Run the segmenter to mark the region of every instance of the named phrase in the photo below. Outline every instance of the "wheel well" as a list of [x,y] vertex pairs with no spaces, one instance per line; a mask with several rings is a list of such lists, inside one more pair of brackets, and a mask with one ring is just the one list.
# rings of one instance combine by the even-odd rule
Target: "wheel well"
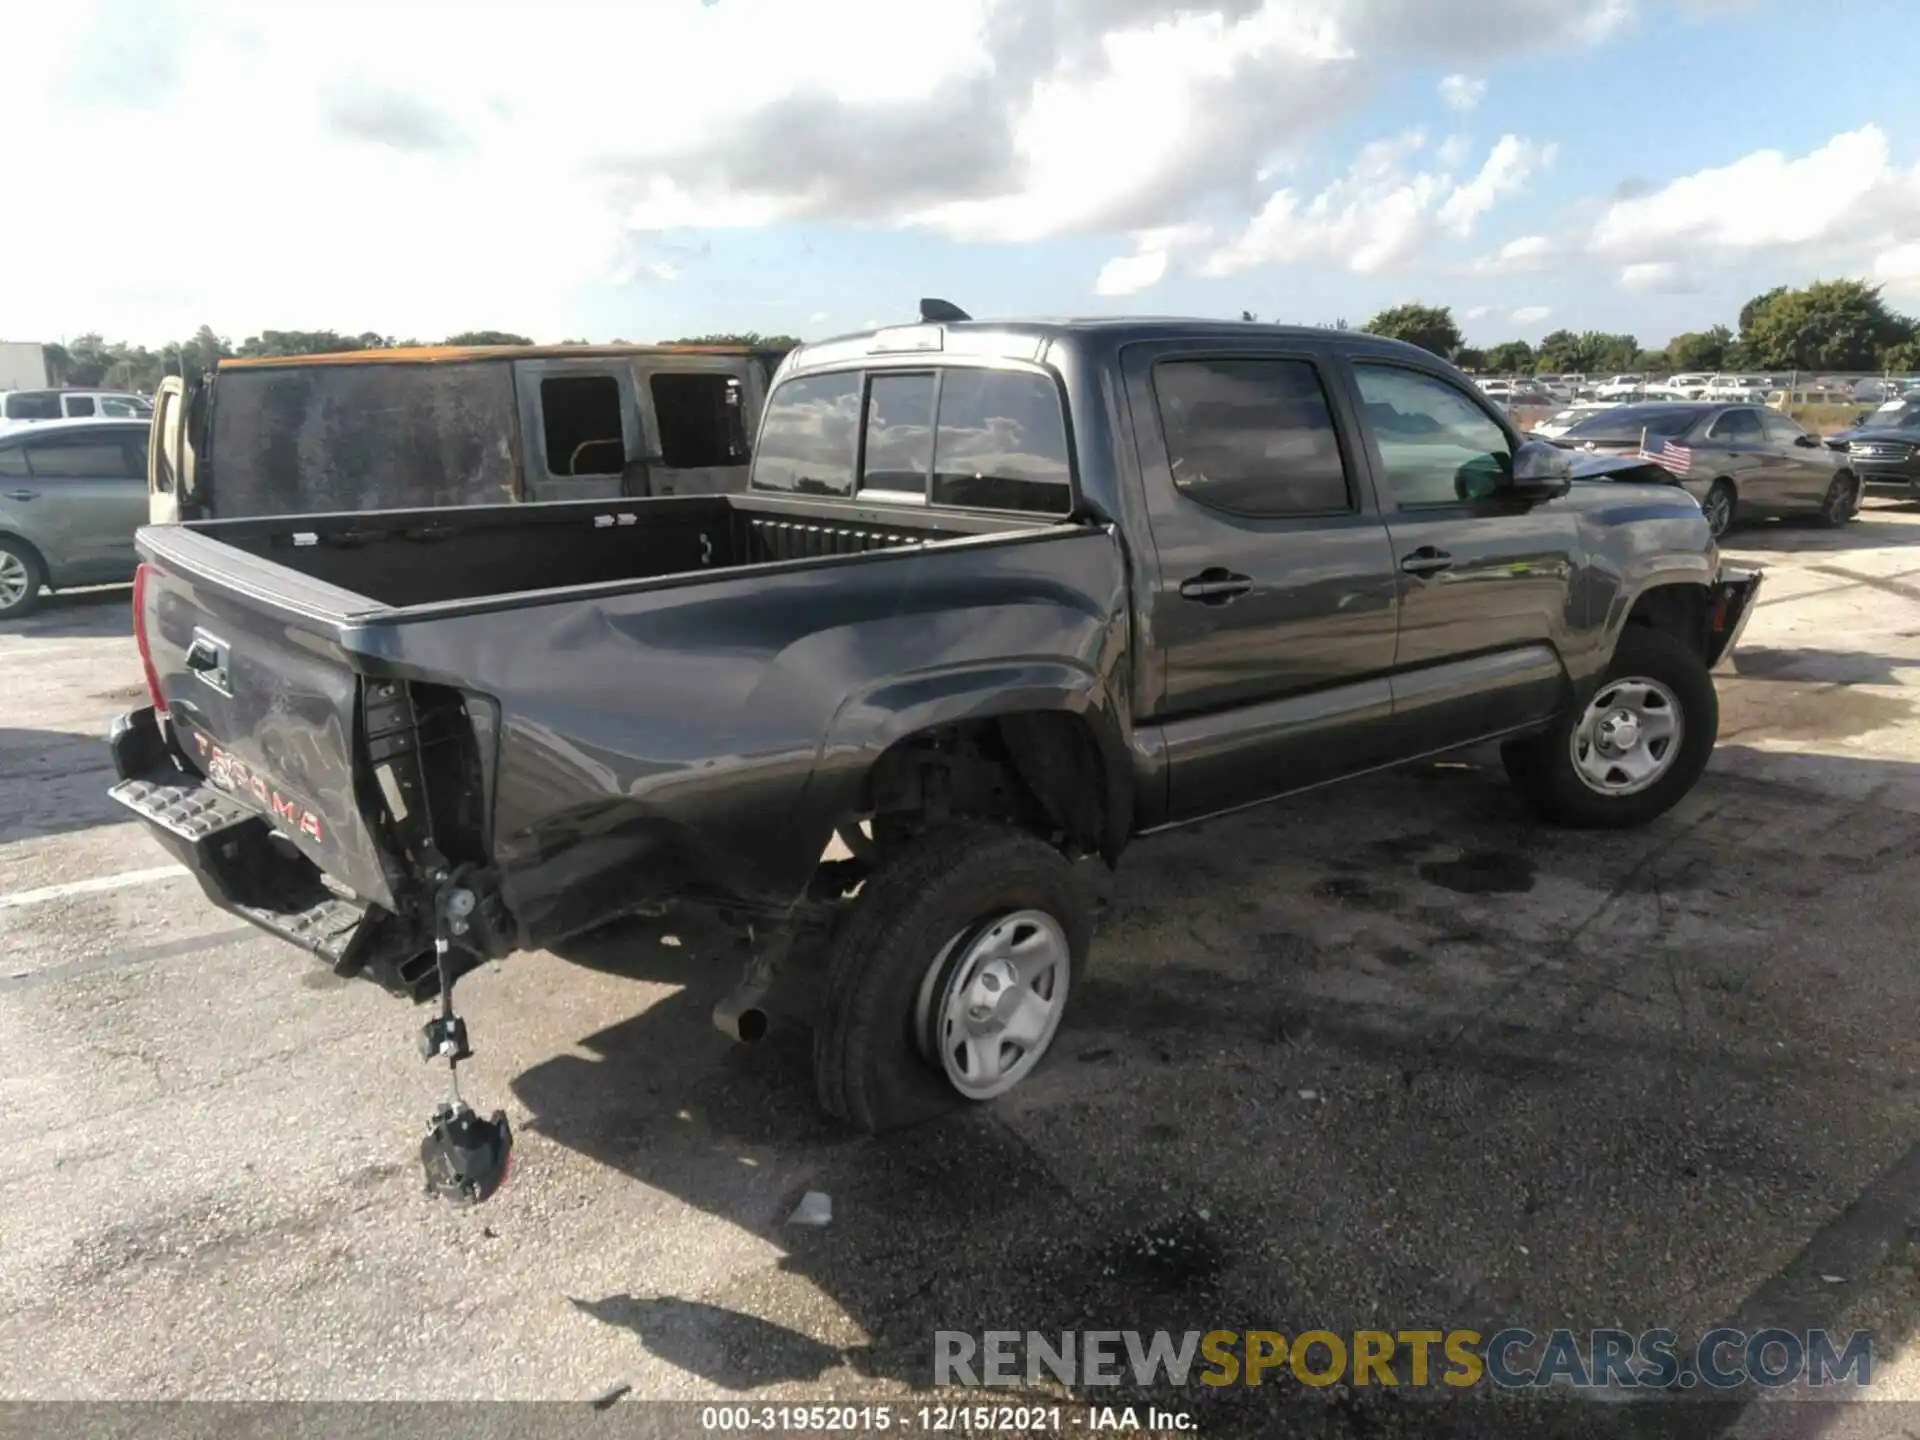
[[901,738],[886,750],[868,774],[865,801],[878,837],[883,833],[917,832],[950,817],[967,816],[1012,823],[1076,853],[1107,853],[1118,846],[1109,831],[1110,790],[1107,770],[1096,736],[1085,718],[1066,712],[1041,711],[1016,713],[939,725]]
[[16,533],[0,530],[0,541],[7,542],[27,552],[38,566],[43,587],[51,583],[50,572],[45,557],[30,540]]
[[1654,587],[1644,592],[1636,600],[1624,623],[1659,630],[1672,635],[1696,650],[1704,657],[1708,650],[1708,590],[1703,586],[1685,582]]
[[1722,475],[1716,477],[1710,482],[1709,491],[1715,486],[1724,485],[1734,496],[1737,500],[1739,492],[1737,485],[1731,476]]

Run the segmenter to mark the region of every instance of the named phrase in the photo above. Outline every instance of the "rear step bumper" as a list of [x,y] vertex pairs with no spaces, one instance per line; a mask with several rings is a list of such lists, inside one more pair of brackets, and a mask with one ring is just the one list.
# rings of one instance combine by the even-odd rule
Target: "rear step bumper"
[[430,944],[423,945],[394,917],[378,907],[341,896],[327,886],[314,864],[277,837],[265,818],[177,763],[150,707],[117,718],[110,727],[109,742],[118,779],[109,796],[145,821],[151,833],[192,875],[214,905],[326,960],[341,975],[365,973],[391,990],[419,999],[436,989]]

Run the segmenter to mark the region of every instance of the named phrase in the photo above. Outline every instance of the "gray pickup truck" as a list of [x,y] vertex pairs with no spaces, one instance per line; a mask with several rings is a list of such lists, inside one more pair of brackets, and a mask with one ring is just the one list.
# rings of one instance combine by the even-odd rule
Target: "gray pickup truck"
[[1546,820],[1585,827],[1651,822],[1695,785],[1717,737],[1713,667],[1737,640],[1760,578],[1721,564],[1699,505],[1663,471],[1526,442],[1461,373],[1425,352],[1361,333],[1172,319],[1007,323],[925,320],[798,349],[776,373],[743,494],[217,521],[143,529],[135,627],[153,704],[114,724],[115,793],[194,872],[214,903],[402,994],[443,999],[427,1049],[465,1055],[450,988],[479,959],[537,947],[661,900],[712,906],[754,933],[753,961],[715,1017],[745,1039],[764,1026],[769,988],[810,1011],[819,1099],[838,1118],[874,1130],[1005,1092],[1033,1071],[1058,1031],[1089,947],[1093,909],[1077,861],[1115,863],[1134,838],[1396,763],[1500,739],[1510,777]]

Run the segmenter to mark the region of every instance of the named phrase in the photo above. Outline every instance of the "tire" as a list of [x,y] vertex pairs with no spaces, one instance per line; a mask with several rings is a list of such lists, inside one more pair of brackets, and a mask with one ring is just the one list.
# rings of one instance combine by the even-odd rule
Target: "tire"
[[1717,540],[1732,528],[1737,519],[1738,505],[1737,494],[1731,481],[1723,478],[1714,481],[1702,503],[1702,509],[1707,519],[1712,537]]
[[1822,502],[1817,518],[1820,524],[1829,528],[1837,528],[1851,522],[1859,512],[1861,493],[1860,483],[1850,472],[1842,471],[1835,475]]
[[38,554],[24,542],[0,537],[0,620],[18,619],[31,614],[38,607],[45,581],[45,570]]
[[[834,1118],[873,1134],[934,1118],[972,1100],[992,1098],[958,1089],[940,1055],[940,1028],[952,1000],[993,984],[995,993],[1012,997],[992,975],[994,953],[1016,939],[1030,960],[1052,953],[1044,995],[1023,989],[1051,1016],[1042,1033],[1026,1046],[989,1035],[995,1057],[1007,1057],[1005,1091],[1024,1080],[1047,1054],[1081,974],[1092,930],[1092,903],[1071,864],[1053,847],[1022,831],[979,821],[945,826],[883,858],[858,897],[831,951],[824,1000],[813,1036],[813,1065],[820,1103]],[[976,977],[972,988],[957,987],[966,972]],[[974,1051],[964,1044],[955,1064]],[[974,1089],[991,1089],[981,1076]]]
[[[1718,728],[1717,693],[1703,657],[1672,635],[1644,626],[1629,624],[1590,702],[1563,717],[1545,734],[1505,745],[1501,751],[1507,774],[1533,809],[1547,821],[1572,828],[1629,828],[1644,825],[1666,812],[1695,786],[1712,753]],[[1677,710],[1678,741],[1665,751],[1646,744],[1630,749],[1610,774],[1631,782],[1635,754],[1650,757],[1653,772],[1641,783],[1604,786],[1587,779],[1576,753],[1586,756],[1586,772],[1606,768],[1608,753],[1595,731],[1607,716],[1630,711],[1651,727],[1662,710]],[[1649,693],[1645,681],[1664,692],[1664,697]]]

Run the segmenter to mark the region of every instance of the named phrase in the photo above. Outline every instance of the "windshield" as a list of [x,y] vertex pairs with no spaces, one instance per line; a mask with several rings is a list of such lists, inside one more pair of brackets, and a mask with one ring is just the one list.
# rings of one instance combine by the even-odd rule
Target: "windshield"
[[1695,406],[1644,405],[1622,407],[1591,416],[1573,427],[1564,438],[1575,440],[1636,441],[1643,432],[1656,437],[1675,437],[1683,434],[1699,420],[1704,412]]

